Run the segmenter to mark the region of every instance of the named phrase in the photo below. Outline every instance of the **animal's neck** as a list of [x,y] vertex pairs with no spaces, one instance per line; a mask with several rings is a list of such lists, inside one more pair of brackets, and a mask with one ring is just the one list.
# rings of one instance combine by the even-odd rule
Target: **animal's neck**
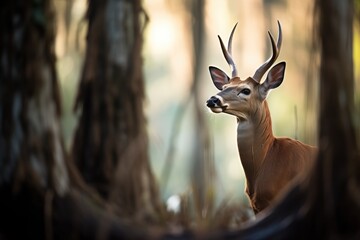
[[253,116],[250,116],[246,119],[238,119],[237,138],[238,144],[238,148],[241,160],[245,173],[248,183],[248,187],[252,188],[251,187],[262,164],[270,147],[274,140],[274,137],[272,131],[272,127],[270,114],[266,100],[261,104]]

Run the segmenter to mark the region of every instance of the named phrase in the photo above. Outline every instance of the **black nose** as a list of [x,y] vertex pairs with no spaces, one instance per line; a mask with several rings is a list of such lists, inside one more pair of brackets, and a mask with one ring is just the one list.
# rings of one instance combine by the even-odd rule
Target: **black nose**
[[220,103],[220,102],[219,98],[218,98],[214,96],[212,96],[208,101],[207,99],[206,105],[209,107],[214,107]]

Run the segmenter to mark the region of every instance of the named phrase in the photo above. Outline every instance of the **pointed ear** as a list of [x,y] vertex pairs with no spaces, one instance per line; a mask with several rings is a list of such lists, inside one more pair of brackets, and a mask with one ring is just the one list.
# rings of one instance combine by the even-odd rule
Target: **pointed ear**
[[276,88],[281,85],[282,81],[283,82],[286,65],[286,63],[284,62],[280,62],[272,68],[269,72],[265,81],[261,84],[260,89],[260,93],[263,99],[265,99],[266,98],[269,91],[270,90]]
[[219,69],[215,67],[211,66],[210,65],[209,69],[212,80],[215,86],[220,90],[222,90],[222,87],[223,85],[228,83],[230,79],[227,75],[226,73]]

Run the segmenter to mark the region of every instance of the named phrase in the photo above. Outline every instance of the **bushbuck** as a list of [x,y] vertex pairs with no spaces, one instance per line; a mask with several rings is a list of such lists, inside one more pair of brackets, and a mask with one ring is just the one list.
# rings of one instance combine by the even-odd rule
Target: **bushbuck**
[[252,208],[256,214],[266,208],[292,180],[302,172],[307,172],[312,164],[317,150],[314,147],[289,138],[277,138],[273,135],[271,117],[266,99],[269,91],[280,86],[284,78],[286,63],[281,62],[272,67],[269,71],[265,80],[261,84],[261,78],[274,63],[279,55],[282,41],[282,32],[280,22],[278,22],[278,26],[279,30],[277,44],[269,31],[268,32],[272,48],[272,56],[258,68],[253,76],[242,80],[238,75],[235,63],[232,57],[232,40],[236,25],[234,27],[230,35],[227,50],[222,40],[218,35],[223,54],[232,71],[231,79],[224,71],[212,66],[209,67],[211,77],[214,85],[221,91],[205,102],[213,113],[225,113],[236,116],[237,121],[237,141],[238,149],[242,165],[244,169],[246,180],[246,192],[249,197]]

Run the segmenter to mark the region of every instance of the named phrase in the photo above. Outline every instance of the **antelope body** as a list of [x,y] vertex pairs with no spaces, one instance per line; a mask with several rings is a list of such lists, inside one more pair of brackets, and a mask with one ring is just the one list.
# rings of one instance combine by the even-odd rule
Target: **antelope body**
[[267,207],[282,190],[299,174],[308,170],[312,163],[316,153],[316,148],[289,138],[278,138],[274,137],[272,130],[271,118],[266,98],[270,90],[276,88],[282,83],[284,77],[286,62],[281,62],[271,68],[264,82],[260,83],[262,77],[265,73],[272,65],[278,57],[281,46],[282,38],[281,26],[278,21],[279,32],[277,44],[269,32],[273,53],[272,57],[267,60],[255,73],[253,77],[242,80],[238,77],[236,67],[231,55],[231,44],[236,25],[233,29],[230,36],[227,50],[219,36],[219,39],[223,53],[232,70],[232,78],[228,77],[226,73],[215,67],[209,67],[212,80],[216,87],[221,91],[216,95],[211,97],[207,102],[207,106],[215,113],[225,113],[233,115],[237,118],[237,138],[238,150],[247,181],[246,192],[249,197],[251,205],[255,213],[257,213]]

